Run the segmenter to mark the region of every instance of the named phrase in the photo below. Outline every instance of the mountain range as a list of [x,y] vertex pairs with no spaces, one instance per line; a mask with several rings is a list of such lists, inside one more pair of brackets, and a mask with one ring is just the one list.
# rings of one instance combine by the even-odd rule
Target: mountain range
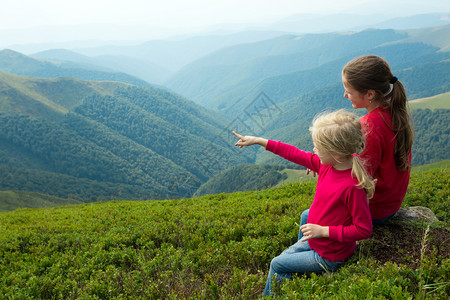
[[[248,105],[259,93],[264,92],[275,102],[279,103],[320,88],[341,83],[340,75],[343,65],[354,57],[366,54],[375,54],[387,58],[394,72],[405,82],[410,99],[431,96],[438,93],[447,91],[449,82],[448,63],[450,52],[446,50],[450,43],[450,25],[444,26],[409,31],[383,30],[366,30],[358,32],[333,33],[297,35],[287,35],[263,41],[228,47],[193,62],[179,71],[166,82],[166,86],[202,105],[229,114],[234,114]],[[430,78],[430,74],[439,81],[424,89],[424,85],[412,80],[423,77]],[[445,64],[438,70],[439,74],[436,74],[436,63]],[[413,79],[409,74],[419,72],[423,74],[414,74]]]
[[[27,190],[64,198],[72,198],[88,201],[106,200],[119,197],[123,199],[159,199],[191,196],[215,174],[241,164],[250,163],[292,166],[260,149],[238,149],[233,146],[235,139],[232,130],[245,134],[259,135],[293,144],[307,150],[313,148],[308,128],[314,115],[322,111],[351,107],[349,101],[344,98],[340,75],[343,65],[353,57],[371,53],[387,58],[395,74],[406,87],[409,100],[447,93],[450,89],[450,25],[433,27],[403,30],[373,29],[351,32],[334,32],[296,35],[292,34],[258,33],[251,37],[247,33],[218,42],[216,37],[199,37],[185,42],[185,51],[197,41],[196,52],[182,57],[174,65],[189,64],[175,73],[156,65],[149,59],[142,63],[144,57],[161,56],[170,43],[149,42],[146,48],[128,48],[135,56],[123,56],[121,47],[98,48],[92,49],[92,56],[67,49],[51,49],[30,55],[7,49],[0,51],[0,168],[3,175],[0,179],[0,190]],[[433,110],[423,105],[413,113],[417,135],[412,164],[418,165],[449,158],[448,126],[449,110],[445,105]],[[179,53],[181,41],[172,42],[173,54]],[[265,168],[255,168],[259,173]]]
[[[13,186],[22,176],[27,183],[23,186],[31,185],[42,189],[37,191],[64,198],[67,194],[48,192],[57,175],[64,175],[60,180],[64,186],[79,179],[87,181],[77,187],[89,185],[97,187],[96,196],[110,195],[112,189],[121,191],[123,197],[151,198],[176,197],[194,194],[196,188],[210,176],[211,170],[207,164],[216,157],[230,157],[229,161],[223,163],[225,168],[232,164],[250,161],[245,155],[236,156],[230,146],[225,143],[223,137],[224,119],[215,113],[207,110],[185,99],[161,89],[139,87],[125,83],[88,81],[72,78],[43,79],[0,73],[0,145],[2,173],[16,175],[2,177],[2,186]],[[64,193],[81,194],[63,187]]]
[[11,73],[18,75],[22,75],[45,78],[70,77],[74,77],[87,80],[102,81],[117,81],[145,87],[152,86],[146,81],[126,73],[116,71],[110,68],[106,68],[98,64],[94,64],[92,59],[78,54],[63,50],[61,51],[50,51],[50,53],[57,53],[66,55],[61,60],[40,58],[31,57],[9,49],[0,50],[0,71]]

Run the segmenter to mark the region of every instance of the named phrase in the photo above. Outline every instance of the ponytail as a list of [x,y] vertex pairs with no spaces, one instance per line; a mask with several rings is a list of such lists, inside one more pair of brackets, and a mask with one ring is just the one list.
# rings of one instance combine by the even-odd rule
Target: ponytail
[[406,93],[403,84],[397,80],[393,84],[392,97],[391,95],[390,101],[387,101],[389,110],[392,118],[392,128],[395,133],[396,138],[396,142],[394,150],[394,156],[397,168],[401,171],[405,171],[411,167],[409,157],[412,147],[414,136],[414,130],[412,126],[409,112],[407,107],[408,103]]
[[360,159],[357,155],[352,155],[353,157],[352,176],[356,178],[359,183],[357,186],[364,189],[367,195],[367,198],[370,199],[373,197],[375,190],[376,182],[377,180],[370,177],[364,167]]

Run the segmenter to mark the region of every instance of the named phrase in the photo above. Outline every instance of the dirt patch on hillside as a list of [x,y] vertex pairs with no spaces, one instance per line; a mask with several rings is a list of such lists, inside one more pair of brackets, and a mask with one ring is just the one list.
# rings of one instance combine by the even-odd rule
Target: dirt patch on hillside
[[437,258],[448,258],[450,255],[450,230],[445,228],[429,228],[428,232],[425,226],[414,225],[403,222],[388,222],[382,225],[374,226],[372,237],[366,240],[362,241],[358,244],[359,250],[362,255],[370,256],[379,261],[383,264],[388,261],[406,265],[414,270],[419,267],[422,253],[429,256],[433,251]]

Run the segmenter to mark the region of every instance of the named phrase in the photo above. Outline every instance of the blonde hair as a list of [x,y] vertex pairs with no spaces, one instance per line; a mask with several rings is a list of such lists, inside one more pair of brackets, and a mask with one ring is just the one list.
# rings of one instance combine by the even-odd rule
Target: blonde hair
[[408,102],[405,89],[403,85],[393,74],[387,61],[380,57],[373,55],[366,55],[354,59],[346,64],[342,71],[343,82],[361,93],[365,93],[369,90],[374,90],[376,94],[375,101],[380,105],[389,109],[392,120],[392,129],[396,136],[396,142],[394,152],[394,156],[397,167],[401,172],[410,168],[409,155],[411,151],[415,133],[411,122],[411,118],[408,109]]
[[368,199],[372,198],[375,190],[376,181],[369,176],[364,167],[359,157],[353,154],[359,154],[364,150],[365,144],[364,136],[362,132],[359,117],[352,113],[342,109],[334,112],[319,115],[314,118],[312,126],[309,128],[314,142],[320,150],[329,152],[333,157],[348,158],[352,157],[352,176],[356,178],[359,182],[358,187],[365,189]]

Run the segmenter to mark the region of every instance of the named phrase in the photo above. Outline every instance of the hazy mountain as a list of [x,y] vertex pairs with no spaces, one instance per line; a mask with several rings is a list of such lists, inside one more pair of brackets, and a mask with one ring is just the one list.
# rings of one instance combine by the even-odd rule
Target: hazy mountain
[[[216,52],[208,56],[196,61],[179,71],[166,82],[167,86],[191,99],[208,107],[218,98],[236,88],[251,83],[255,83],[265,78],[281,75],[304,70],[311,70],[325,63],[344,57],[348,57],[352,53],[366,51],[383,44],[405,38],[406,34],[396,32],[392,30],[367,30],[362,32],[350,33],[309,34],[300,36],[290,35],[255,43],[233,46]],[[232,105],[236,100],[228,98],[227,104]],[[211,107],[220,108],[221,102]]]
[[227,33],[216,33],[163,40],[154,40],[131,46],[118,46],[112,45],[89,48],[73,48],[74,51],[90,56],[113,55],[121,55],[133,58],[145,62],[158,65],[172,72],[176,71],[185,65],[197,59],[224,47],[243,43],[247,43],[272,38],[283,34],[278,31],[243,31],[245,32]]
[[409,29],[429,27],[433,27],[443,25],[448,25],[450,22],[450,12],[441,12],[443,13],[427,14],[423,14],[403,17],[399,17],[386,20],[378,22],[372,25],[373,28],[387,29],[388,28],[400,30],[403,29]]
[[31,55],[32,57],[49,60],[64,62],[67,64],[71,62],[79,67],[92,68],[99,70],[103,67],[106,72],[122,72],[139,78],[154,84],[160,84],[166,80],[170,73],[169,71],[157,65],[141,60],[120,55],[105,55],[89,57],[66,49],[52,49]]
[[[103,67],[107,62],[109,67],[136,76],[152,83],[160,83],[162,78],[190,63],[222,48],[245,43],[251,43],[289,34],[323,33],[353,31],[360,31],[368,28],[377,29],[406,29],[449,24],[449,14],[445,12],[441,14],[426,14],[392,18],[392,14],[355,14],[309,15],[301,14],[288,17],[272,24],[239,25],[225,24],[213,27],[208,31],[200,33],[144,42],[138,42],[140,36],[146,36],[145,28],[134,28],[109,24],[96,24],[54,28],[50,27],[27,29],[20,29],[0,31],[0,33],[8,37],[25,36],[29,35],[30,44],[10,45],[8,48],[27,54],[45,51],[51,49],[67,49],[96,59]],[[60,42],[33,44],[34,36],[50,36],[57,37],[64,35]],[[75,38],[77,31],[103,37],[104,41],[82,41],[81,37]],[[117,38],[113,38],[114,34],[127,36],[126,40],[130,40],[132,34],[136,42],[124,42]],[[67,40],[66,33],[69,29],[74,36],[74,41]],[[116,62],[109,61],[101,56],[112,56]]]
[[330,15],[310,14],[299,14],[291,16],[268,26],[273,29],[304,34],[305,33],[320,33],[324,32],[364,30],[368,28],[379,29],[406,29],[428,27],[450,24],[450,16],[449,12],[443,12],[432,14],[424,14],[393,18],[388,15],[380,14],[368,14],[364,15],[356,14],[334,14]]
[[[196,61],[182,69],[167,81],[166,85],[189,98],[210,108],[223,111],[233,115],[247,106],[262,92],[266,93],[271,99],[277,103],[327,85],[341,82],[340,73],[343,65],[351,59],[357,56],[371,53],[383,56],[389,61],[394,70],[418,67],[423,64],[444,61],[448,58],[448,52],[443,51],[448,45],[450,25],[409,31],[379,30],[366,30],[361,32],[305,35],[296,36],[292,35],[259,42],[235,46],[223,49]],[[419,93],[413,97],[427,96]],[[444,82],[447,73],[443,70]]]
[[[123,198],[156,198],[192,195],[200,184],[215,173],[232,165],[249,161],[249,155],[237,155],[227,141],[225,123],[221,117],[215,113],[204,109],[187,100],[163,90],[154,88],[141,88],[122,83],[85,81],[71,78],[43,79],[0,73],[0,165],[9,167],[3,170],[2,189],[20,190],[32,185],[35,191],[65,197],[68,192],[85,197],[110,197],[120,189]],[[215,161],[222,158],[220,164]]]
[[[77,62],[39,59],[31,57],[9,49],[0,50],[0,71],[20,75],[45,78],[68,77],[74,77],[87,80],[104,81],[116,81],[133,84],[138,86],[149,87],[149,83],[136,77],[99,66],[93,65],[85,61]],[[81,57],[72,53],[71,52],[71,57]]]

